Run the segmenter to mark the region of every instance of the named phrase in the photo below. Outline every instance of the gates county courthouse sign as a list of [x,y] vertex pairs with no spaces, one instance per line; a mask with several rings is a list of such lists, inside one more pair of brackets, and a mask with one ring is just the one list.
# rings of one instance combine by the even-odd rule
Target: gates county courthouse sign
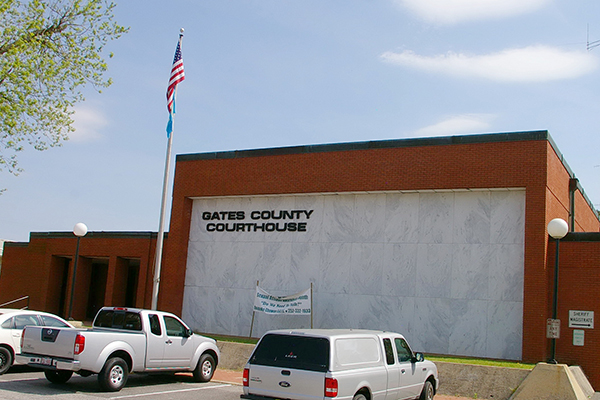
[[201,214],[204,221],[211,221],[206,224],[206,232],[303,232],[307,232],[307,222],[300,222],[302,221],[309,220],[314,210],[306,210],[254,210],[249,212],[243,211],[206,211]]

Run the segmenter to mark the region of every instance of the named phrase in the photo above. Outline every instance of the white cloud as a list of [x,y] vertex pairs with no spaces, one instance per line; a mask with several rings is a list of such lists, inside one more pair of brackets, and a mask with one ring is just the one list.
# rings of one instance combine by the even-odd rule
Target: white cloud
[[551,0],[396,0],[397,3],[408,9],[423,19],[436,24],[453,24],[465,21],[487,19],[500,18],[532,12],[551,2]]
[[69,135],[70,140],[80,142],[94,141],[99,139],[102,137],[101,130],[104,126],[108,125],[108,121],[102,112],[88,105],[82,105],[75,108],[75,113],[73,117],[74,122],[74,126],[76,130]]
[[481,133],[489,129],[492,121],[496,117],[491,114],[464,114],[460,115],[452,116],[442,121],[432,125],[419,129],[410,135],[414,137],[424,137],[445,136],[472,133]]
[[476,77],[505,82],[541,82],[576,78],[591,72],[598,67],[598,59],[590,53],[585,51],[571,51],[545,46],[538,45],[514,49],[508,49],[495,53],[483,55],[469,55],[461,53],[450,53],[430,57],[418,55],[411,51],[405,51],[400,53],[386,52],[380,56],[385,61],[398,65],[431,72],[461,77]]

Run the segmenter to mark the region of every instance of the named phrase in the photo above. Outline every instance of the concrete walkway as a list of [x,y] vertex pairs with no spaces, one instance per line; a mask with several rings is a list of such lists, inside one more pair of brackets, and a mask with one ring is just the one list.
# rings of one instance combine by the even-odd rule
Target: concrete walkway
[[[232,384],[242,386],[242,371],[234,370],[223,369],[217,368],[213,377],[213,381]],[[472,400],[471,398],[463,397],[458,397],[442,395],[436,395],[434,400]],[[240,392],[241,394],[241,387]]]

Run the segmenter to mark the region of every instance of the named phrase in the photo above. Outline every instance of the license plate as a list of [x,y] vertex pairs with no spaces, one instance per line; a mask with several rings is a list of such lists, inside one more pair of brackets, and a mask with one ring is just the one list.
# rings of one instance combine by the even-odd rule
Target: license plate
[[41,357],[37,358],[32,358],[30,359],[30,363],[42,365],[47,366],[53,366],[55,367],[57,365],[57,361],[51,358]]

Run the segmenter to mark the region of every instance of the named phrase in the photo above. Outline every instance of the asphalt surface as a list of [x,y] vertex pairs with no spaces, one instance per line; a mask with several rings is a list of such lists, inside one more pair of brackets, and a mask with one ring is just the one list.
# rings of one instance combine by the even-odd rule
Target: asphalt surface
[[[119,399],[178,400],[193,398],[199,400],[238,400],[242,390],[242,371],[237,370],[217,369],[211,382],[205,383],[195,382],[190,374],[185,373],[174,375],[152,375],[134,374],[130,375],[126,386],[120,392],[104,392],[100,391],[95,375],[90,377],[81,377],[75,374],[66,384],[58,385],[49,383],[41,372],[25,366],[12,367],[8,373],[0,376],[0,400],[15,400],[43,398],[51,397],[55,400],[108,399]],[[434,400],[470,400],[469,398],[440,395],[436,395]]]

